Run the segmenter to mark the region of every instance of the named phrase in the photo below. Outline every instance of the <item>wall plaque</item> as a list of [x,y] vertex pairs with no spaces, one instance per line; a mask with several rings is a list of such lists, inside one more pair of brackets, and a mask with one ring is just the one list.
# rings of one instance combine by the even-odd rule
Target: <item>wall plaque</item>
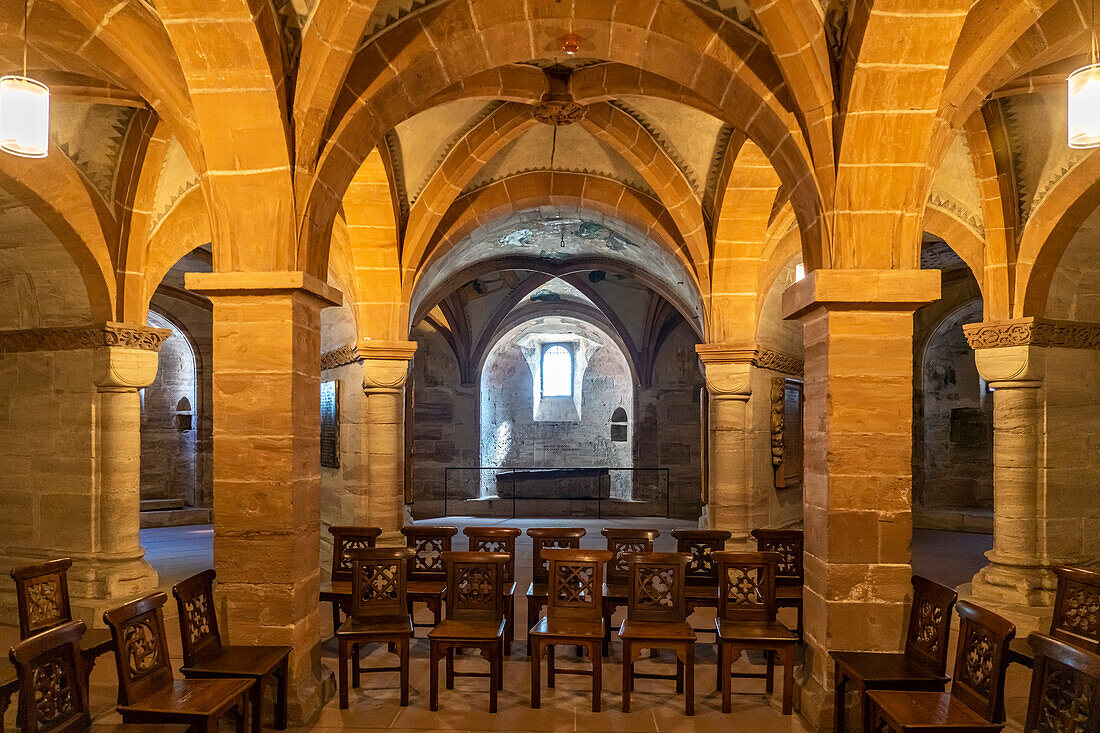
[[772,416],[771,420],[772,458],[775,474],[775,486],[779,488],[795,485],[802,481],[803,471],[803,382],[795,379],[774,378],[772,390]]
[[339,468],[339,380],[321,382],[320,387],[320,458],[322,467]]

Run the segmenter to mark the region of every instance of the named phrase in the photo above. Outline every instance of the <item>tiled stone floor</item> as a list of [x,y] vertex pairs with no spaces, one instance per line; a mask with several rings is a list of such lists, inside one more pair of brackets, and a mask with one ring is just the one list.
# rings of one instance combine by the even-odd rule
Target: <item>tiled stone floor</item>
[[[518,545],[517,643],[505,665],[505,688],[500,695],[498,714],[487,713],[487,680],[458,678],[455,691],[441,690],[439,713],[428,711],[428,643],[421,628],[412,648],[410,704],[406,709],[397,706],[397,673],[364,675],[362,688],[352,691],[350,709],[341,711],[334,697],[311,726],[297,730],[324,731],[336,730],[591,731],[726,731],[732,728],[767,733],[808,732],[798,715],[782,716],[777,705],[782,681],[777,673],[776,698],[765,696],[761,680],[734,680],[734,708],[731,717],[720,713],[720,696],[713,691],[715,655],[710,635],[701,634],[696,654],[696,715],[690,719],[683,715],[683,697],[675,695],[671,681],[638,680],[630,714],[620,712],[621,662],[619,644],[612,643],[611,658],[604,663],[603,713],[591,713],[588,677],[561,676],[556,690],[543,689],[541,710],[529,708],[529,666],[523,642],[524,591],[530,578],[531,543],[524,535]],[[951,586],[966,582],[983,563],[990,536],[919,530],[914,535],[914,570]],[[166,593],[172,584],[211,565],[213,534],[210,526],[146,529],[141,534],[149,561],[158,569]],[[657,550],[674,550],[673,527],[695,525],[675,520],[632,519],[591,521],[467,519],[426,522],[432,524],[540,526],[586,526],[585,546],[602,547],[601,527],[644,526],[661,529]],[[91,700],[98,724],[119,721],[113,710],[116,684],[112,658],[102,658],[94,671]],[[1009,712],[1018,721],[1022,713],[1028,675],[1015,667],[1009,677]],[[320,610],[323,628],[322,663],[335,673],[336,652],[327,604]],[[177,655],[180,647],[173,603],[167,604],[169,647]],[[643,662],[652,671],[672,672],[675,660],[666,652],[656,659]],[[458,669],[482,670],[486,664],[475,654],[459,657]],[[388,665],[392,659],[376,648],[363,663]],[[559,649],[559,666],[588,663],[572,657],[572,650]],[[0,627],[0,644],[9,645],[18,635],[13,627]],[[743,658],[737,664],[747,671],[762,660]],[[691,619],[697,628],[710,625],[702,612]],[[465,537],[458,535],[455,549],[465,548]],[[793,626],[795,617],[786,613],[780,618]],[[420,609],[417,620],[428,621],[431,617]],[[14,712],[9,712],[7,723],[13,725]]]

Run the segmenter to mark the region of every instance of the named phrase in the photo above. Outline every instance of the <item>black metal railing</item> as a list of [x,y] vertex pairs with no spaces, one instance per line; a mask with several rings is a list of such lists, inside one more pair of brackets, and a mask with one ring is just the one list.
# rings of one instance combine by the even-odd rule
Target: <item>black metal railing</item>
[[[614,467],[598,466],[576,467],[522,466],[511,467],[463,466],[449,466],[444,469],[443,516],[451,516],[452,503],[461,501],[464,505],[464,516],[479,516],[468,510],[486,507],[495,512],[485,516],[499,516],[499,502],[510,502],[512,519],[519,516],[518,511],[525,501],[579,501],[596,503],[596,518],[603,518],[604,503],[616,502],[631,516],[661,516],[671,518],[670,468],[664,467]],[[579,479],[571,487],[561,484],[553,491],[539,492],[522,484],[556,481],[563,482],[568,478]],[[613,487],[618,483],[620,490],[625,480],[612,480],[618,476],[629,476],[629,498],[612,496]],[[486,482],[485,472],[491,474]],[[460,490],[457,484],[466,484]],[[483,490],[488,486],[492,491]]]

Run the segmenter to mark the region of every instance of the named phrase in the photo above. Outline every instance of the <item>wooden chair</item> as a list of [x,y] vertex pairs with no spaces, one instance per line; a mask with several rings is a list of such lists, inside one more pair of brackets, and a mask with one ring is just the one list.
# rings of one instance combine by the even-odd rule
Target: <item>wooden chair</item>
[[[766,679],[766,693],[773,693],[775,655],[780,655],[784,671],[782,709],[784,716],[792,713],[794,652],[798,639],[787,627],[776,620],[775,585],[776,568],[781,560],[777,553],[747,553],[721,552],[715,554],[720,581],[718,614],[715,622],[718,648],[718,686],[722,693],[722,711],[729,714],[732,703],[732,677]],[[733,673],[732,666],[744,650],[761,650],[766,653],[767,668],[765,673]]]
[[[685,693],[685,715],[694,715],[694,650],[696,636],[686,619],[685,579],[691,556],[678,553],[628,553],[629,600],[627,616],[618,631],[623,644],[622,711],[629,712],[631,692],[636,678],[655,679],[675,679],[676,693]],[[677,656],[677,672],[673,675],[635,672],[635,663],[642,648],[672,650]]]
[[172,590],[178,609],[184,663],[180,671],[187,679],[247,678],[255,681],[251,691],[252,727],[253,733],[261,733],[261,726],[263,684],[269,679],[277,686],[274,704],[274,728],[284,730],[287,724],[288,686],[288,662],[292,647],[260,645],[223,645],[216,616],[213,587],[216,576],[214,569],[208,569],[175,585]]
[[[24,733],[73,733],[91,730],[91,719],[82,653],[79,642],[85,630],[85,623],[79,621],[70,621],[43,631],[16,644],[9,653],[19,681],[20,729]],[[188,725],[156,725],[122,724],[110,726],[97,726],[96,730],[105,733],[116,731],[120,733],[186,733]]]
[[[69,622],[72,618],[67,578],[67,572],[72,566],[71,558],[64,558],[12,569],[10,573],[16,586],[20,633],[20,639],[26,639],[34,635]],[[82,668],[86,676],[90,676],[98,656],[113,651],[114,645],[110,632],[105,629],[93,629],[85,633],[79,641],[83,662]]]
[[218,720],[235,708],[239,714],[236,725],[237,733],[244,733],[248,716],[248,699],[255,682],[250,679],[196,679],[174,680],[163,625],[163,606],[168,598],[163,592],[158,592],[107,611],[104,615],[115,643],[115,658],[119,682],[120,702],[118,709],[124,722],[157,724],[186,723],[194,733],[216,731]]
[[[1049,635],[1082,649],[1100,654],[1100,616],[1085,609],[1100,607],[1100,572],[1062,565],[1052,568],[1058,579],[1053,615]],[[1030,668],[1034,665],[1029,640],[1017,639],[1010,645],[1009,660]]]
[[804,634],[803,614],[804,558],[804,531],[797,529],[753,529],[750,534],[757,540],[757,552],[777,552],[781,557],[776,577],[776,600],[777,608],[795,608],[797,615],[797,636],[801,642]]
[[602,646],[604,635],[601,597],[604,565],[611,559],[611,552],[604,550],[544,549],[541,556],[548,561],[549,587],[546,616],[530,629],[528,635],[533,647],[531,661],[531,705],[537,709],[541,704],[541,660],[544,653],[548,653],[547,685],[554,688],[556,673],[554,655],[555,646],[561,643],[586,647],[592,666],[592,670],[560,670],[560,674],[576,674],[592,676],[592,710],[599,713],[601,705],[602,673]]
[[903,653],[839,651],[830,652],[835,668],[834,730],[840,733],[846,730],[845,694],[849,683],[853,685],[859,698],[864,732],[870,733],[868,690],[881,689],[942,692],[948,679],[945,673],[948,650],[951,614],[957,597],[956,591],[919,576],[913,576],[914,597],[910,612]]
[[414,554],[408,561],[407,592],[408,611],[412,617],[414,603],[424,603],[433,615],[433,624],[420,624],[412,623],[414,627],[435,627],[442,621],[442,611],[446,588],[446,572],[442,559],[442,553],[451,551],[452,537],[459,531],[454,526],[405,526],[401,531],[406,537],[407,547],[413,550]]
[[991,612],[961,600],[955,605],[961,621],[951,693],[889,690],[869,690],[871,730],[887,730],[899,733],[922,732],[997,733],[1004,728],[1004,691],[1009,643],[1015,635],[1015,625]]
[[[532,581],[526,593],[527,603],[527,629],[532,628],[538,621],[548,599],[548,564],[542,554],[543,549],[557,548],[580,549],[580,540],[586,533],[585,528],[529,528],[525,533],[532,538],[533,550]],[[532,655],[532,645],[529,637],[526,645],[528,657]]]
[[630,571],[626,555],[632,553],[653,553],[654,541],[660,532],[654,529],[603,529],[602,533],[607,542],[607,549],[613,554],[606,567],[602,606],[605,634],[602,653],[606,657],[609,653],[612,618],[617,608],[628,605],[630,589]]
[[[430,710],[438,710],[438,661],[446,656],[446,689],[453,689],[455,676],[489,677],[489,713],[497,712],[497,691],[503,688],[503,648],[505,637],[504,587],[506,583],[506,568],[511,559],[507,553],[449,551],[442,553],[447,575],[446,619],[429,632],[430,648]],[[456,672],[454,668],[454,651],[467,648],[478,649],[491,668],[488,672]]]
[[515,579],[515,555],[516,539],[522,534],[519,528],[496,527],[465,527],[462,532],[469,538],[469,551],[496,552],[509,554],[509,561],[505,567],[504,596],[504,610],[506,622],[504,649],[504,655],[509,657],[514,640],[515,596],[517,585]]
[[352,568],[348,552],[354,550],[374,548],[382,531],[379,527],[330,526],[328,530],[332,537],[333,554],[329,582],[321,582],[320,601],[329,603],[331,608],[334,635],[341,622],[340,612],[350,613]]
[[1034,667],[1024,728],[1024,733],[1095,733],[1100,730],[1100,656],[1050,636],[1033,633],[1027,638],[1034,651]]
[[[352,567],[352,598],[349,616],[337,630],[339,673],[339,707],[344,710],[349,706],[348,679],[348,666],[352,666],[352,687],[359,688],[361,673],[389,672],[398,671],[400,675],[400,706],[407,706],[409,697],[409,645],[414,631],[407,601],[407,582],[408,564],[414,552],[408,548],[372,548],[349,551]],[[360,646],[373,643],[387,644],[391,653],[397,654],[400,664],[396,667],[361,667]]]
[[[674,529],[671,534],[677,540],[677,552],[689,554],[690,560],[687,568],[685,586],[686,612],[689,617],[698,608],[718,608],[719,582],[717,564],[713,557],[715,553],[723,551],[727,540],[732,536],[730,532],[723,530],[695,529]],[[714,628],[695,628],[696,632],[714,633]]]
[[4,719],[10,706],[12,696],[17,694],[19,689],[19,680],[13,664],[5,660],[0,660],[0,730],[4,730]]

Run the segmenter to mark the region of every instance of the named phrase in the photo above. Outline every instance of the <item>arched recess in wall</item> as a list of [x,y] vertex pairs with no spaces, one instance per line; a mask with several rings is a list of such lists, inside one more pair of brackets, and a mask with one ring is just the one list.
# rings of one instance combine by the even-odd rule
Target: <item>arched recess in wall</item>
[[[593,496],[594,488],[602,484],[602,495],[622,501],[646,501],[651,487],[635,481],[628,468],[633,468],[633,422],[636,387],[628,357],[602,325],[575,317],[547,315],[531,318],[502,331],[489,349],[480,371],[480,471],[478,493],[483,498],[512,496],[513,487],[518,498],[542,496],[557,501]],[[554,381],[542,373],[553,355],[567,354],[569,394],[544,394],[543,386]],[[621,469],[598,473],[555,474],[552,480],[522,473],[516,479],[502,468],[529,469]],[[614,414],[624,418],[624,440],[613,440],[609,427]]]
[[199,367],[195,347],[180,324],[160,313],[149,309],[146,323],[151,327],[171,330],[172,334],[162,345],[158,354],[157,376],[153,383],[142,391],[141,436],[141,495],[143,512],[158,512],[145,518],[147,526],[150,518],[165,518],[159,513],[201,507],[204,502],[199,490],[198,427],[200,417],[199,404]]

